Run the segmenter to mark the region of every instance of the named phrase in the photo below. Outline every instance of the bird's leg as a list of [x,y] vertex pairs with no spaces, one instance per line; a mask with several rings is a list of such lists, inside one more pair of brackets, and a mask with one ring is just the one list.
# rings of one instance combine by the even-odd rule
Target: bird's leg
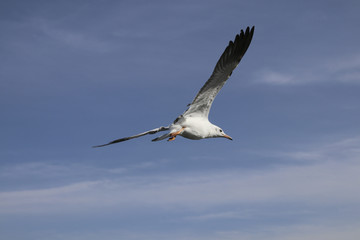
[[169,137],[168,141],[171,141],[175,140],[176,137],[175,136],[170,138]]
[[184,131],[185,127],[182,127],[181,129],[176,132],[170,134],[170,139],[169,137],[168,141],[172,141],[175,140],[176,136],[180,134]]

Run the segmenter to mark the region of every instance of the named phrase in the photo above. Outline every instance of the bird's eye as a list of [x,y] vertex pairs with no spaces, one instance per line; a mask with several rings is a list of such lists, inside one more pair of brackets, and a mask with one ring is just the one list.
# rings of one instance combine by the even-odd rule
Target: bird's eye
[[218,131],[223,132],[223,130],[221,129]]

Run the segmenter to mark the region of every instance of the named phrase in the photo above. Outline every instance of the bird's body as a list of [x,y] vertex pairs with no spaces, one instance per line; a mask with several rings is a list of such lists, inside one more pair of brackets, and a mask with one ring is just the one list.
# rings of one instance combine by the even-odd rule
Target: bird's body
[[[177,118],[177,121],[172,124],[171,125],[169,131],[171,133],[179,132],[179,134],[176,134],[183,137],[194,140],[199,140],[201,139],[215,137],[218,132],[219,127],[218,127],[214,125],[206,118],[202,116],[184,116],[182,115]],[[153,141],[157,141],[157,139],[153,139]]]
[[222,129],[211,123],[208,119],[209,112],[213,101],[218,93],[241,60],[249,46],[251,42],[254,31],[254,27],[251,28],[247,27],[246,31],[241,30],[241,33],[236,35],[235,40],[230,42],[218,61],[211,76],[205,84],[200,90],[187,110],[181,115],[170,125],[166,127],[161,127],[154,129],[129,137],[121,138],[105,144],[96,146],[94,147],[100,147],[128,140],[149,134],[153,134],[162,131],[167,131],[169,132],[152,140],[157,141],[169,138],[169,142],[173,140],[179,135],[186,138],[194,140],[198,140],[206,138],[210,138],[223,137],[232,140],[230,136],[226,135]]
[[209,121],[208,119],[201,117],[197,116],[199,117],[185,117],[183,118],[184,120],[182,124],[174,124],[174,129],[184,128],[184,130],[178,135],[180,135],[186,138],[194,140],[199,140],[205,138],[207,138],[211,136],[211,132],[208,130],[213,126]]

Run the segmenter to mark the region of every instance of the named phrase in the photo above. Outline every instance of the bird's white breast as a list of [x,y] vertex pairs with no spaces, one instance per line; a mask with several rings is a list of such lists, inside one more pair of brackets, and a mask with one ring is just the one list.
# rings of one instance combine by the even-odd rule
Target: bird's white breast
[[207,118],[201,117],[196,116],[196,117],[191,116],[187,116],[184,120],[181,125],[181,127],[185,127],[183,132],[181,134],[183,137],[195,140],[197,140],[209,137],[210,131],[212,129],[212,125],[208,120]]

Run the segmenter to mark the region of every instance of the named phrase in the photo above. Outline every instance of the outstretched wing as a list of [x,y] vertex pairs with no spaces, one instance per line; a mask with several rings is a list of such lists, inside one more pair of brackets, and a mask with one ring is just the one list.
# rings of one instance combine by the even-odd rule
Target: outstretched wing
[[252,39],[254,31],[254,27],[251,28],[247,27],[246,31],[241,30],[241,33],[236,35],[234,42],[230,40],[229,44],[220,58],[217,63],[211,76],[205,84],[198,93],[193,101],[183,115],[188,115],[194,113],[198,114],[207,118],[213,101],[216,96],[225,83],[241,60],[248,48]]
[[117,139],[106,144],[101,145],[93,146],[93,148],[101,147],[109,145],[120,142],[126,141],[131,139],[136,138],[149,134],[154,134],[158,132],[163,131],[169,130],[169,127],[162,127],[164,126],[157,128],[138,134],[133,136]]

